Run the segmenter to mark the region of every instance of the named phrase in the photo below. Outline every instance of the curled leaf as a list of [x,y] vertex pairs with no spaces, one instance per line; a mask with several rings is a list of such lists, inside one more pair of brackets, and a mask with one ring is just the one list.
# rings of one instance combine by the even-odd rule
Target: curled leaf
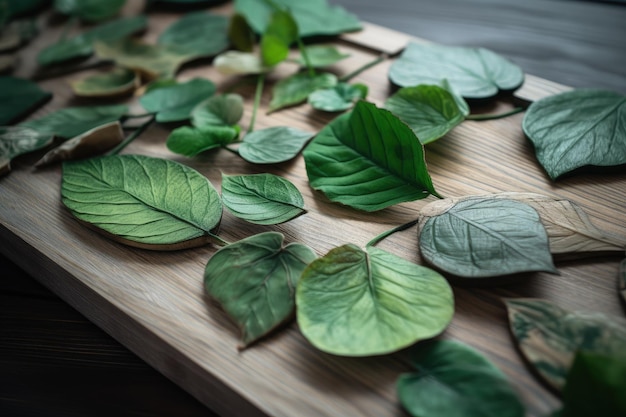
[[49,145],[53,142],[53,135],[46,133],[42,133],[31,128],[19,126],[13,127],[0,127],[0,176],[7,174],[10,170],[10,163],[12,159],[20,155],[37,150]]
[[89,76],[77,81],[73,82],[71,86],[75,94],[82,97],[111,97],[128,94],[132,93],[140,85],[140,79],[134,71],[123,68],[114,68],[112,71],[105,73]]

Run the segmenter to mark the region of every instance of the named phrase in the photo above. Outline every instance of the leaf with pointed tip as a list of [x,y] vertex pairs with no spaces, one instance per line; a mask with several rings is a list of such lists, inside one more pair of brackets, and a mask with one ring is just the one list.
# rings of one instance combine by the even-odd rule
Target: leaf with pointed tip
[[53,135],[40,132],[36,130],[26,127],[16,126],[14,127],[0,127],[0,176],[7,174],[10,170],[10,163],[12,159],[20,155],[37,150],[49,145],[53,142]]
[[[340,52],[335,46],[329,45],[311,45],[304,48],[310,65],[315,68],[323,68],[334,64],[350,56],[349,54]],[[302,55],[295,59],[297,63],[303,67],[307,65],[306,61]]]
[[43,90],[35,83],[25,79],[9,76],[0,76],[0,126],[11,124],[21,117],[38,107],[51,98],[52,94]]
[[195,106],[191,113],[191,122],[196,127],[201,127],[213,125],[220,126],[232,126],[237,124],[242,118],[244,110],[243,99],[241,95],[237,94],[220,94],[211,97],[201,102]]
[[238,137],[238,130],[228,126],[222,126],[208,125],[201,127],[195,127],[183,126],[173,130],[167,139],[166,145],[169,150],[175,153],[191,157],[198,155],[202,152],[221,147],[233,142]]
[[299,277],[306,266],[316,258],[314,251],[304,244],[294,243],[283,246],[284,236],[276,232],[267,232],[250,237],[224,247],[217,251],[207,263],[204,275],[204,284],[208,293],[219,302],[232,319],[240,326],[242,333],[241,344],[245,347],[267,334],[291,318],[294,310],[294,294]]
[[269,225],[279,224],[290,220],[304,213],[304,201],[302,195],[294,185],[286,179],[270,174],[262,174],[230,176],[222,173],[222,197],[224,205],[233,215],[254,224]]
[[113,155],[64,163],[61,192],[63,203],[75,217],[115,240],[128,245],[152,250],[173,250],[203,245],[210,242],[211,231],[218,226],[222,213],[222,205],[219,195],[207,178],[191,168],[173,161],[137,155]]
[[357,84],[353,85],[346,83],[340,82],[332,88],[318,90],[310,94],[308,98],[308,102],[314,109],[330,112],[337,112],[350,109],[356,101],[367,98],[368,87],[363,84]]
[[202,12],[193,12],[185,15],[176,21],[163,31],[158,39],[158,44],[171,46],[176,48],[182,52],[197,57],[209,57],[214,56],[225,50],[229,45],[229,41],[227,36],[228,18],[224,16]]
[[240,156],[248,162],[259,164],[271,164],[284,162],[294,158],[298,154],[313,135],[312,133],[289,127],[272,127],[247,133],[238,149]]
[[220,73],[227,75],[249,75],[265,73],[271,69],[264,66],[260,57],[256,54],[248,52],[232,51],[228,51],[215,57],[213,64]]
[[387,110],[377,108],[374,104],[360,101],[351,112],[341,115],[328,124],[305,149],[303,153],[310,185],[315,189],[323,192],[330,200],[362,210],[369,211],[380,210],[395,204],[424,198],[431,194],[437,196],[425,164],[423,147],[409,127]]
[[115,16],[126,2],[126,0],[54,0],[54,8],[59,12],[68,15],[75,16],[85,21],[94,22],[105,20]]
[[305,101],[310,94],[317,90],[321,89],[334,87],[337,83],[337,77],[329,73],[323,73],[311,76],[306,72],[301,72],[280,80],[279,82],[275,84],[272,90],[272,97],[269,106],[269,113],[289,106],[297,105]]
[[312,262],[302,275],[296,291],[297,320],[302,333],[318,349],[331,354],[349,356],[366,356],[387,354],[409,346],[420,340],[432,338],[442,332],[451,321],[454,309],[453,293],[447,281],[437,272],[410,262],[390,253],[374,247],[368,247],[366,253],[354,245],[348,244],[331,250],[327,255]]
[[123,68],[115,68],[112,70],[104,73],[88,76],[77,81],[71,83],[72,89],[77,96],[84,97],[113,97],[132,93],[140,85],[140,79],[134,71]]
[[558,391],[562,390],[576,353],[580,350],[618,357],[626,360],[626,319],[615,316],[609,317],[600,313],[570,312],[546,300],[538,299],[509,299],[505,301],[508,312],[510,328],[522,353],[543,379]]
[[156,120],[159,122],[167,122],[180,121],[189,119],[194,108],[200,103],[213,95],[216,89],[215,84],[206,79],[200,78],[195,78],[185,82],[179,83],[172,85],[166,85],[159,88],[153,88],[139,99],[141,105],[149,112],[156,113]]

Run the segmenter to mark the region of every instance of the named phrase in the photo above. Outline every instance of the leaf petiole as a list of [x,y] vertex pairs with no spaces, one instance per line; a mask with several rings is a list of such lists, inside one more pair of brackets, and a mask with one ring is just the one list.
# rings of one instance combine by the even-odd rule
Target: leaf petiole
[[297,40],[298,47],[306,66],[310,77],[314,77],[316,74],[314,67],[312,65],[304,44],[299,36]]
[[115,155],[117,154],[133,141],[147,129],[155,120],[156,115],[152,115],[152,117],[143,124],[141,125],[130,135],[122,142],[108,152],[107,151],[107,155]]
[[507,112],[496,114],[488,114],[470,115],[466,116],[466,120],[480,121],[493,120],[507,117],[525,111],[525,107],[517,107]]
[[353,78],[357,76],[366,70],[382,62],[388,58],[388,54],[381,54],[380,56],[352,72],[344,76],[339,79],[340,82],[348,82]]
[[216,242],[224,246],[227,246],[231,244],[231,243],[212,233],[208,232],[208,236],[213,239],[217,241]]
[[384,239],[393,234],[410,228],[417,224],[419,222],[419,218],[412,221],[396,227],[392,229],[386,231],[380,234],[371,240],[366,244],[366,247],[374,246]]

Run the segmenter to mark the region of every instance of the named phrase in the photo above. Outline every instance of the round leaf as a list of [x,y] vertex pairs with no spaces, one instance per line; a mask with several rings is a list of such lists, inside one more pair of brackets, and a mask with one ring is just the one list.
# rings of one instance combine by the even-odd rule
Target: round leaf
[[246,346],[263,336],[292,317],[294,308],[294,295],[297,282],[303,270],[316,256],[310,248],[301,244],[293,243],[283,247],[283,235],[275,232],[269,232],[250,237],[224,247],[215,253],[205,267],[204,282],[207,292],[214,298],[218,300],[224,309],[240,326],[242,333],[242,344]]
[[222,197],[224,206],[237,217],[254,224],[271,225],[282,223],[290,220],[304,213],[304,201],[302,195],[294,185],[286,179],[270,174],[264,174],[231,176],[222,174]]
[[237,94],[222,94],[213,96],[198,104],[193,110],[191,114],[191,121],[194,126],[199,127],[214,125],[220,125],[231,126],[236,124],[241,120],[244,111],[243,98]]
[[16,126],[14,127],[0,127],[0,176],[10,172],[10,161],[17,156],[26,153],[37,150],[49,145],[53,142],[53,135],[43,133],[27,127]]
[[158,38],[158,43],[164,45],[170,45],[187,54],[197,57],[209,57],[214,56],[223,51],[228,47],[229,41],[227,36],[228,18],[224,16],[211,14],[204,12],[193,12],[184,16],[169,26]]
[[244,138],[242,143],[238,149],[240,156],[248,162],[259,164],[268,164],[284,162],[294,158],[298,154],[313,135],[312,133],[289,127],[272,127],[248,133]]
[[317,90],[321,89],[334,87],[337,83],[337,79],[335,75],[328,73],[324,73],[311,76],[306,72],[302,72],[282,79],[274,85],[272,92],[272,97],[269,106],[269,113],[282,108],[299,104],[305,101],[310,94]]
[[341,82],[332,88],[315,91],[309,95],[308,100],[309,103],[314,109],[331,112],[337,112],[346,110],[352,107],[357,100],[364,99],[367,94],[367,87],[362,84],[352,85]]
[[183,126],[173,130],[167,139],[166,145],[170,151],[190,157],[195,156],[202,152],[221,147],[234,141],[238,134],[237,130],[228,126],[207,126],[196,128],[187,126]]
[[8,76],[0,76],[0,126],[11,124],[47,101],[52,97],[51,93],[44,91],[35,83],[25,79]]
[[106,73],[89,76],[82,79],[71,84],[72,89],[77,96],[86,97],[110,97],[120,95],[128,94],[134,91],[139,85],[140,81],[138,76],[134,71],[123,68],[115,68],[111,71]]
[[552,179],[583,166],[613,166],[626,164],[626,96],[615,92],[583,89],[570,91],[536,101],[527,110],[523,120],[523,130],[534,146],[537,158]]
[[311,263],[302,275],[296,292],[297,320],[303,335],[320,350],[337,355],[354,356],[382,355],[396,351],[423,339],[434,337],[446,328],[453,316],[454,304],[452,291],[446,280],[435,271],[412,263],[375,247],[369,247],[366,252],[351,244],[331,250],[326,256]]
[[207,244],[210,233],[219,223],[223,211],[219,195],[207,178],[187,166],[168,160],[136,155],[113,155],[63,164],[62,201],[74,216],[119,241],[132,246],[158,250],[173,250]]
[[216,87],[211,81],[201,78],[195,78],[186,82],[173,85],[168,85],[158,88],[152,89],[140,98],[140,103],[148,112],[155,113],[157,122],[169,122],[186,120],[190,118],[192,110],[201,102],[214,94]]

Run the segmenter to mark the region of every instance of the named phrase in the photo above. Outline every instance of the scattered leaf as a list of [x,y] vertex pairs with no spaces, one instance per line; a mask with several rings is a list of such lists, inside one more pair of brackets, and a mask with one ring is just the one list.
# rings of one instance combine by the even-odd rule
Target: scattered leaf
[[[350,56],[350,55],[339,51],[335,46],[329,45],[312,45],[304,48],[310,65],[315,68],[323,68],[334,64]],[[307,64],[303,56],[299,56],[296,60],[297,63],[304,68]]]
[[229,41],[227,36],[228,18],[224,16],[212,14],[204,12],[194,12],[185,15],[165,29],[157,40],[159,44],[173,47],[184,53],[194,57],[212,57],[225,50],[229,46]]
[[211,97],[199,103],[191,112],[191,118],[192,124],[196,127],[200,127],[212,125],[234,126],[241,120],[244,111],[243,100],[242,96],[238,94],[220,94]]
[[43,90],[35,83],[25,79],[8,76],[0,76],[0,126],[13,123],[18,119],[24,116],[50,99],[52,94]]
[[49,145],[53,142],[53,135],[42,133],[27,127],[16,126],[14,127],[0,127],[0,176],[7,174],[10,170],[10,163],[12,159],[20,155],[40,149]]
[[302,72],[282,79],[274,85],[272,92],[272,97],[269,106],[269,113],[283,108],[299,104],[305,101],[310,94],[317,90],[321,89],[334,87],[337,83],[337,79],[335,75],[328,73],[323,73],[312,76],[306,72]]
[[332,88],[318,90],[312,93],[308,97],[308,102],[314,109],[330,112],[337,112],[350,109],[356,101],[367,98],[368,87],[363,84],[358,84],[352,85],[344,82],[340,82]]
[[134,71],[123,68],[114,68],[111,71],[104,73],[88,76],[80,80],[71,83],[71,87],[76,95],[82,97],[111,97],[129,94],[133,92],[140,84],[140,79]]
[[524,407],[505,375],[485,357],[476,350],[458,342],[447,340],[438,340],[417,347],[414,351],[412,361],[418,372],[401,375],[397,382],[398,396],[403,406],[412,416],[427,417],[451,416],[458,417],[482,417],[487,416],[510,417],[525,417]]
[[179,83],[172,85],[166,85],[159,88],[153,88],[139,99],[140,103],[148,112],[156,113],[156,122],[169,122],[186,120],[190,118],[193,109],[200,103],[213,95],[216,89],[215,84],[209,80],[202,78],[195,78],[185,82]]
[[231,143],[238,137],[238,130],[228,126],[219,126],[210,125],[198,128],[185,126],[174,129],[168,137],[166,143],[167,148],[171,151],[175,153],[191,157],[195,156],[202,152],[221,147]]
[[481,99],[493,97],[500,91],[510,91],[519,88],[524,80],[524,74],[520,68],[501,56],[489,50],[482,48],[455,47],[431,44],[423,44],[409,43],[399,58],[392,63],[389,72],[389,78],[395,84],[402,87],[410,87],[422,84],[434,84],[438,85],[446,78],[454,90],[464,97],[470,99]]
[[312,133],[289,127],[272,127],[247,133],[238,149],[240,156],[248,162],[259,164],[269,164],[285,162],[293,158],[300,152],[307,142],[314,135]]
[[213,64],[218,71],[226,75],[249,75],[260,74],[268,71],[269,69],[264,66],[259,56],[253,53],[236,51],[228,51],[215,57]]
[[354,245],[349,244],[331,250],[327,255],[312,262],[302,275],[296,291],[297,319],[301,332],[316,347],[325,352],[337,355],[354,356],[382,355],[402,349],[418,341],[436,336],[444,330],[452,319],[454,308],[453,293],[447,281],[437,272],[410,262],[375,247],[368,247],[366,253]]
[[315,189],[323,192],[329,199],[361,210],[372,211],[380,210],[395,204],[424,198],[431,194],[437,196],[425,164],[423,147],[416,138],[410,128],[387,110],[377,108],[374,104],[360,101],[351,112],[337,117],[326,126],[305,149],[303,153],[310,185]]
[[552,180],[566,173],[585,166],[613,166],[626,164],[626,98],[623,94],[601,90],[579,89],[544,98],[532,103],[524,115],[523,130],[534,146],[537,158]]
[[94,22],[105,20],[115,16],[126,2],[126,0],[54,0],[54,8],[59,12],[68,15],[75,16],[85,21]]
[[249,25],[245,17],[239,13],[235,13],[231,17],[228,28],[228,37],[233,46],[238,50],[244,52],[253,52],[256,41],[256,36],[253,29]]
[[292,183],[285,179],[275,175],[264,173],[265,174],[231,176],[222,174],[222,198],[224,206],[235,216],[253,224],[270,225],[279,224],[290,220],[304,213],[304,201],[300,192]]
[[266,66],[271,67],[276,65],[284,60],[288,57],[290,49],[290,45],[298,39],[298,27],[290,12],[281,10],[277,10],[271,14],[269,22],[260,41],[262,63]]
[[505,301],[508,311],[510,327],[522,353],[543,379],[551,386],[561,391],[577,351],[582,350],[626,359],[626,319],[615,316],[609,317],[599,313],[569,312],[548,301],[539,299],[509,299]]
[[48,165],[58,161],[81,159],[99,155],[115,146],[123,141],[124,135],[121,125],[119,121],[115,121],[92,129],[67,141],[46,153],[35,165],[38,167]]
[[228,314],[240,326],[242,333],[241,344],[245,347],[267,334],[293,316],[294,306],[294,295],[297,282],[303,270],[316,256],[312,249],[302,244],[294,243],[283,246],[284,236],[276,232],[267,232],[250,237],[224,247],[217,251],[207,263],[204,276],[204,283],[207,291],[213,298],[217,299]]
[[445,205],[442,211],[434,211],[435,205],[421,213],[418,229],[420,251],[426,260],[441,269],[460,277],[477,278],[500,276],[524,272],[541,271],[557,273],[550,253],[547,233],[536,210],[527,204],[509,199],[488,197],[472,197],[455,203],[451,206]]
[[75,217],[117,241],[131,246],[156,250],[173,250],[208,244],[212,229],[217,227],[221,219],[222,207],[219,195],[207,178],[191,168],[169,160],[136,155],[113,155],[103,157],[63,163],[62,201]]

